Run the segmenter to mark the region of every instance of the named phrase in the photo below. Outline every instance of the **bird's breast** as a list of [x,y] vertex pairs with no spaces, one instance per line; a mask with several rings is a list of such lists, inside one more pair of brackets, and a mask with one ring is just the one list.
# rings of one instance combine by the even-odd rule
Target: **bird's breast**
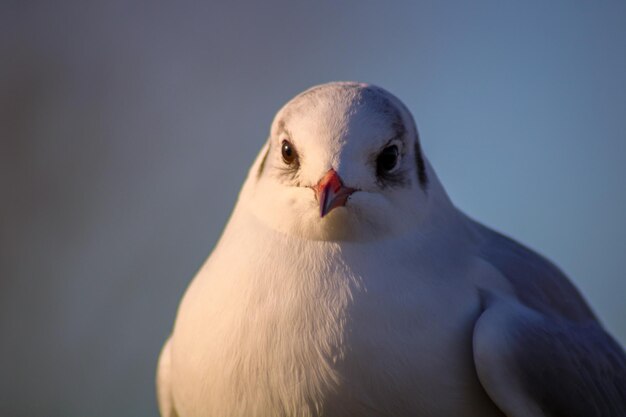
[[[479,307],[470,285],[464,285],[445,275],[455,273],[419,264],[415,258],[403,260],[402,253],[371,245],[343,245],[338,243],[295,240],[279,234],[268,233],[248,239],[237,239],[238,232],[237,228],[226,231],[223,239],[190,286],[181,304],[172,340],[172,373],[175,403],[181,416],[257,416],[407,415],[418,412],[431,416],[443,415],[472,416],[455,410],[461,403],[464,410],[478,410],[477,415],[489,415],[484,396],[475,376],[471,350],[471,331]],[[435,400],[443,394],[447,396],[446,402]]]

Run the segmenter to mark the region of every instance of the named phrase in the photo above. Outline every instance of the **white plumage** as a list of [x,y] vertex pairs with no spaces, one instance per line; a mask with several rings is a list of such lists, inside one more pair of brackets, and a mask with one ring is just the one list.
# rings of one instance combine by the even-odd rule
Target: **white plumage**
[[[620,347],[604,332],[574,288],[552,264],[522,246],[470,220],[452,205],[429,163],[422,154],[412,116],[398,99],[378,87],[356,83],[331,83],[309,89],[285,105],[276,115],[268,141],[253,164],[222,238],[183,296],[173,332],[161,355],[157,380],[160,410],[163,417],[290,416],[522,416],[577,415],[560,403],[560,394],[550,395],[552,385],[559,389],[558,374],[536,381],[533,371],[519,373],[520,366],[546,373],[552,366],[567,368],[569,377],[602,385],[608,398],[589,396],[591,405],[599,403],[616,416],[625,409],[624,391],[617,381],[625,376],[626,361]],[[592,360],[571,360],[555,365],[550,336],[563,331],[576,347],[589,329],[600,353]],[[606,377],[602,363],[613,360],[616,364]],[[584,411],[586,403],[575,405]]]

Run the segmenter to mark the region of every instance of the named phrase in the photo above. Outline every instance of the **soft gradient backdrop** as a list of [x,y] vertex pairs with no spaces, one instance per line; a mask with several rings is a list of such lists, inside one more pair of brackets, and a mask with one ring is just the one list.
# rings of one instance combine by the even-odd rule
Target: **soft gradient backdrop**
[[626,5],[623,1],[427,2],[324,1],[174,2],[33,2],[4,0],[0,10],[0,415],[13,417],[156,416],[153,381],[156,358],[173,322],[179,298],[220,235],[250,164],[266,137],[272,116],[287,99],[311,85],[333,80],[359,80],[378,84],[399,96],[414,113],[426,152],[455,203],[475,218],[522,241],[551,258],[572,278],[609,329],[623,344],[626,339]]

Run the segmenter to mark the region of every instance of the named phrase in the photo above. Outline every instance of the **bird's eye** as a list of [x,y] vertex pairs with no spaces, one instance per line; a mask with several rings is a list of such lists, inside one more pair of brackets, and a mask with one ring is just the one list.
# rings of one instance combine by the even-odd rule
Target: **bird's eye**
[[293,164],[297,159],[297,154],[293,146],[289,141],[285,140],[282,141],[281,149],[282,157],[284,162],[289,165]]
[[392,171],[397,166],[399,153],[398,147],[395,145],[385,147],[378,156],[376,161],[377,165],[377,175],[383,175]]

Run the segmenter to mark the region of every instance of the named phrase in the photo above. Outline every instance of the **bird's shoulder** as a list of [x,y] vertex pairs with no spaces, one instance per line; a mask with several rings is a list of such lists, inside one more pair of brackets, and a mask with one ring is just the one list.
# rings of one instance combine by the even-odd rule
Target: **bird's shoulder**
[[476,241],[476,255],[491,265],[503,275],[512,287],[518,300],[523,304],[541,313],[577,321],[595,320],[594,314],[577,289],[563,272],[550,261],[541,255],[520,243],[473,220],[468,219],[470,226],[478,237]]

